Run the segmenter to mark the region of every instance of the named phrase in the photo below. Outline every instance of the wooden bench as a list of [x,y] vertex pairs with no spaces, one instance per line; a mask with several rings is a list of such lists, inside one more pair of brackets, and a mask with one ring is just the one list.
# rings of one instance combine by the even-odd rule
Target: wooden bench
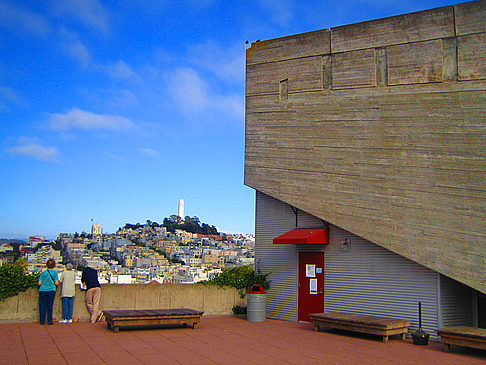
[[392,335],[402,334],[402,339],[404,339],[411,322],[407,320],[403,320],[388,318],[363,315],[349,314],[337,312],[325,312],[323,313],[309,314],[313,322],[315,331],[319,331],[321,327],[346,330],[351,331],[378,335],[382,336],[383,343],[388,343],[388,337]]
[[439,329],[436,331],[441,338],[442,344],[443,342],[445,352],[450,352],[451,345],[456,345],[486,350],[486,328],[479,328],[464,326],[454,327]]
[[136,310],[104,310],[103,314],[107,323],[107,328],[112,329],[116,334],[121,326],[157,325],[166,324],[183,324],[184,326],[191,325],[194,330],[204,312],[185,308],[179,308],[177,309],[158,309]]

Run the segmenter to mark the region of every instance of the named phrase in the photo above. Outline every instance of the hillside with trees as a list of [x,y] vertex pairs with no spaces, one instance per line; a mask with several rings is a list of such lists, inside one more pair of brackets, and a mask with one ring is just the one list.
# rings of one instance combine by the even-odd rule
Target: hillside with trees
[[210,225],[206,223],[201,223],[198,217],[194,216],[195,217],[186,216],[184,220],[176,215],[172,215],[163,219],[163,223],[161,225],[156,222],[149,221],[148,219],[145,225],[139,223],[135,224],[126,223],[124,227],[125,229],[129,229],[136,230],[143,227],[147,225],[153,228],[162,226],[166,228],[168,232],[174,233],[176,229],[184,230],[184,231],[192,233],[203,234],[215,235],[219,234],[218,230],[214,225]]

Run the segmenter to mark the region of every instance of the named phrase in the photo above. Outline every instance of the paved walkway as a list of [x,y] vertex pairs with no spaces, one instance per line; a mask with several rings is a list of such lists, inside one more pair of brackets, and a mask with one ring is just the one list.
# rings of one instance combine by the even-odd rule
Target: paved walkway
[[0,323],[0,364],[118,364],[267,364],[442,364],[459,364],[463,365],[486,364],[486,351],[454,347],[451,353],[443,352],[441,344],[432,342],[426,347],[413,345],[410,339],[404,341],[392,337],[387,344],[382,343],[380,337],[339,332],[314,332],[312,324],[270,320],[254,324],[241,318],[230,317],[203,317],[197,329],[177,327],[140,330],[121,330],[117,333],[107,330],[105,323],[91,324],[85,321],[70,324],[40,325],[36,323]]

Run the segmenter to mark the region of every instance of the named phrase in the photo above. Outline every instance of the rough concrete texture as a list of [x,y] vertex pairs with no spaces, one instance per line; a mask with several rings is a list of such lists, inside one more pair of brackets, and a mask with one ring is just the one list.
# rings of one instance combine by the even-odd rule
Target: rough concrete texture
[[[204,311],[206,316],[232,314],[232,309],[234,305],[246,306],[246,299],[240,298],[236,288],[221,288],[217,286],[193,285],[167,285],[155,283],[135,285],[111,284],[102,285],[101,309],[147,309],[170,308],[189,308]],[[30,289],[15,297],[7,298],[0,306],[0,322],[31,321],[38,321],[38,290]],[[73,320],[89,320],[89,314],[84,299],[86,293],[76,286],[76,294],[74,302]],[[62,309],[59,289],[55,298],[53,315],[55,319],[60,319],[62,315]]]

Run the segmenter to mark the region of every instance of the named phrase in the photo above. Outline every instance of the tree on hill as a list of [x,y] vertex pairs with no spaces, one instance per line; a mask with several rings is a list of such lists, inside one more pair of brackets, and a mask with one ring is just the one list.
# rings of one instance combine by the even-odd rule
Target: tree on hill
[[128,223],[127,222],[123,228],[126,229],[136,230],[140,228],[141,228],[141,227],[140,223],[132,224]]
[[195,217],[186,216],[183,221],[179,216],[175,215],[171,215],[168,217],[164,218],[163,223],[159,225],[157,222],[152,222],[151,220],[147,220],[145,225],[141,225],[140,223],[133,224],[127,223],[125,224],[124,229],[138,230],[144,226],[150,226],[151,228],[160,227],[166,227],[167,231],[174,233],[176,229],[180,229],[191,233],[206,234],[216,235],[220,233],[214,225],[210,226],[209,224],[205,223],[201,223],[198,217],[194,216]]
[[173,233],[178,227],[179,221],[179,217],[176,215],[172,215],[168,218],[164,218],[162,225],[162,226],[166,227],[167,231]]
[[218,234],[217,228],[214,226],[210,226],[205,223],[201,223],[198,217],[194,216],[195,217],[186,216],[183,220],[176,215],[172,215],[168,218],[165,218],[163,222],[163,226],[165,226],[168,232],[175,232],[176,229],[180,229],[188,232],[202,234]]
[[156,222],[155,221],[153,222],[149,220],[146,221],[147,225],[148,225],[152,228],[159,227],[160,225]]

